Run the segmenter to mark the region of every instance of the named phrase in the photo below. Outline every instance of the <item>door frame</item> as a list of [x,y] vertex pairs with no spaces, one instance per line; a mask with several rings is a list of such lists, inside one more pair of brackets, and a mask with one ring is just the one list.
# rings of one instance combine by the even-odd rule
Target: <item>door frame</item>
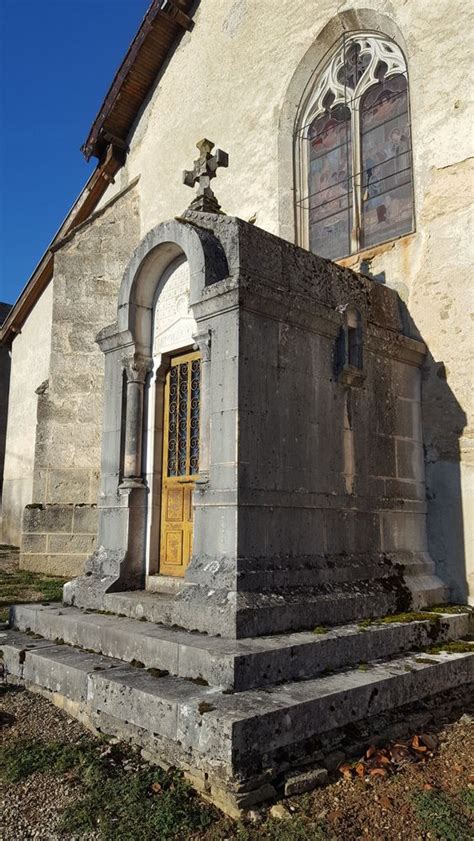
[[145,543],[146,577],[159,575],[161,527],[163,449],[163,436],[165,412],[165,380],[173,358],[199,351],[198,345],[194,342],[157,355],[153,360],[153,370],[147,384],[145,399],[145,426],[143,440],[144,470],[148,492]]
[[[192,473],[191,435],[192,411],[192,393],[191,389],[192,377],[192,363],[198,360],[201,364],[201,354],[199,349],[171,355],[165,377],[162,442],[161,499],[159,561],[158,574],[180,577],[184,575],[191,558],[194,527],[193,502],[194,485],[199,478],[199,472]],[[169,476],[169,427],[170,405],[170,382],[172,369],[187,363],[191,364],[187,373],[186,434],[185,473],[179,474],[179,396],[177,401],[176,460],[177,458],[176,475]],[[168,494],[178,490],[182,492],[181,527],[182,538],[181,553],[186,560],[181,564],[166,563],[164,558],[166,550],[165,543],[165,532],[169,527],[169,521],[166,515],[167,510]],[[198,471],[199,469],[199,431],[201,400],[201,372],[199,364],[199,393],[198,432]],[[181,383],[178,386],[178,396]]]

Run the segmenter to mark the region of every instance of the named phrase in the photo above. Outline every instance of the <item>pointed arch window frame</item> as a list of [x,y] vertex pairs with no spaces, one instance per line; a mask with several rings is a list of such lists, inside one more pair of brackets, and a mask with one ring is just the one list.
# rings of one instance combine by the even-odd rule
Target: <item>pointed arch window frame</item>
[[[296,119],[295,142],[295,207],[297,244],[310,250],[309,161],[310,151],[309,134],[314,121],[328,112],[324,102],[328,94],[333,93],[335,98],[331,103],[331,110],[341,104],[350,110],[351,170],[352,225],[350,235],[350,249],[348,253],[332,259],[340,260],[415,232],[415,207],[413,177],[413,159],[411,142],[409,152],[411,179],[411,197],[412,221],[410,229],[401,234],[370,246],[362,245],[362,221],[363,177],[360,108],[363,96],[380,81],[376,73],[381,61],[387,66],[383,79],[402,74],[406,80],[408,123],[411,129],[410,93],[407,62],[403,51],[393,39],[379,32],[363,30],[344,33],[331,48],[311,76]],[[360,47],[360,57],[368,54],[370,61],[348,97],[348,86],[337,78],[345,64],[348,51],[353,44]]]

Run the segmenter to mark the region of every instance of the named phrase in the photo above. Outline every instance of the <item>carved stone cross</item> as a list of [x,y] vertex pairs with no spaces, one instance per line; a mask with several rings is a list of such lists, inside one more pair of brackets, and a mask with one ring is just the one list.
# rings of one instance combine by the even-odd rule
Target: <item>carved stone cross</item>
[[211,179],[215,177],[217,168],[228,166],[228,154],[220,149],[217,149],[214,155],[211,154],[214,144],[209,139],[202,139],[196,145],[200,152],[199,158],[195,160],[193,170],[183,172],[183,183],[192,188],[197,182],[199,186],[197,194],[190,204],[190,210],[214,213],[221,213],[220,206],[210,184]]

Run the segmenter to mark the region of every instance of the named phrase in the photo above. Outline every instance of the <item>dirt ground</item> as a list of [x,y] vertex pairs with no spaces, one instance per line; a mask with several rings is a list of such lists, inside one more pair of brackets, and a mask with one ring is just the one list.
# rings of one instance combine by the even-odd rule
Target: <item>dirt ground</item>
[[[474,799],[474,730],[472,716],[460,710],[458,719],[444,725],[433,738],[434,749],[418,760],[402,762],[392,775],[359,777],[353,770],[349,779],[336,772],[334,781],[325,787],[303,795],[283,800],[279,807],[284,817],[272,817],[271,806],[254,812],[244,822],[234,822],[190,793],[185,808],[193,811],[193,819],[179,829],[182,812],[171,812],[171,819],[147,826],[147,812],[138,814],[136,827],[133,822],[114,826],[113,818],[101,815],[104,809],[97,786],[92,801],[87,788],[88,759],[80,768],[20,768],[20,778],[13,782],[4,778],[0,791],[0,838],[4,841],[23,841],[29,839],[81,838],[90,841],[101,839],[194,839],[201,841],[252,841],[257,838],[278,841],[313,841],[334,839],[376,841],[435,839],[463,841],[474,837],[474,827],[469,821]],[[97,756],[113,756],[111,747],[92,737],[90,733],[43,697],[17,688],[4,686],[0,699],[0,776],[9,774],[9,763],[18,763],[24,753],[25,740],[44,745],[59,744],[74,750],[79,745],[91,745]],[[162,783],[153,783],[155,771],[143,761],[138,752],[125,746],[119,756],[110,760],[111,764],[120,766],[120,776],[112,776],[119,798],[124,784],[127,792],[131,791],[133,780],[141,774],[149,774],[145,799],[160,811],[160,800],[167,785],[162,772],[155,770]],[[71,821],[85,822],[80,808],[86,794],[89,798],[89,826],[76,833],[70,822],[65,829],[60,827],[65,810],[73,808]],[[162,809],[175,809],[168,799]],[[174,798],[183,797],[178,788]],[[131,799],[129,812],[135,808]]]
[[[474,838],[474,698],[468,687],[438,696],[422,713],[424,732],[407,733],[402,745],[393,742],[368,751],[370,755],[334,771],[325,787],[253,811],[242,821],[233,821],[199,798],[176,773],[166,773],[145,763],[138,751],[111,739],[98,739],[41,695],[0,683],[0,841],[79,839],[86,841],[230,841],[381,841],[439,839],[443,841],[467,841]],[[0,545],[0,610],[5,620],[9,604],[22,601],[60,600],[63,581],[18,570],[18,553]]]

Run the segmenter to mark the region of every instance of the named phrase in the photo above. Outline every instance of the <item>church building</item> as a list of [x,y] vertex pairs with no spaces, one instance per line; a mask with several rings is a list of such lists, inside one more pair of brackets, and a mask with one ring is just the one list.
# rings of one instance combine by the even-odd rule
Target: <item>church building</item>
[[[0,643],[8,673],[43,691],[94,727],[141,745],[159,762],[179,765],[198,789],[231,814],[277,795],[309,763],[317,763],[352,722],[368,720],[472,680],[473,656],[463,652],[415,657],[428,644],[468,637],[470,610],[442,611],[446,604],[474,604],[473,475],[469,385],[472,146],[465,3],[370,3],[298,0],[153,0],[90,128],[81,152],[97,166],[0,329],[1,345],[10,349],[11,365],[2,501],[3,542],[19,545],[21,568],[68,577],[62,605],[20,605],[12,609],[11,628]],[[383,624],[380,617],[423,610],[418,621]]]

